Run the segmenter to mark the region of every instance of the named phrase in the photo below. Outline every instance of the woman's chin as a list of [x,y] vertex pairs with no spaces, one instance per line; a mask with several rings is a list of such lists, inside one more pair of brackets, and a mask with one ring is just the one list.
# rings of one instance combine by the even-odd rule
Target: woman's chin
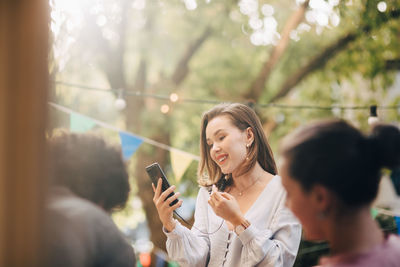
[[221,172],[225,175],[232,173],[232,169],[231,171],[230,169],[223,166],[220,166],[221,170]]

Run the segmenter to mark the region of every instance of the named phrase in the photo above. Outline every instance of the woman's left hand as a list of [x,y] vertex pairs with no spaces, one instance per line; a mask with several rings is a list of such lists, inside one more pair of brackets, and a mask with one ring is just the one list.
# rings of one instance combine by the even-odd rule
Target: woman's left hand
[[228,193],[224,192],[218,192],[214,184],[213,187],[213,192],[210,197],[208,201],[213,210],[214,210],[215,214],[229,222],[233,225],[237,225],[237,222],[241,220],[243,216],[238,203],[234,197]]

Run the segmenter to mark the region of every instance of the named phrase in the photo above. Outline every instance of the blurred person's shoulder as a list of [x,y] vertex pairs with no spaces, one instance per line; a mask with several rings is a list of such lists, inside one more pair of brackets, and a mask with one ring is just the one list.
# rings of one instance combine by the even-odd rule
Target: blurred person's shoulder
[[[110,215],[97,205],[85,199],[78,197],[66,188],[60,187],[53,187],[50,192],[47,203],[48,225],[47,229],[49,250],[53,256],[51,256],[51,262],[64,262],[67,264],[61,266],[97,266],[96,264],[103,266],[123,266],[135,262],[135,258],[133,248],[125,237],[115,224]],[[119,265],[114,265],[117,261]]]
[[70,218],[78,218],[82,216],[84,218],[99,217],[109,217],[109,215],[100,207],[88,200],[80,197],[71,192],[68,188],[60,187],[52,187],[48,198],[47,209],[52,210],[58,211],[62,213],[66,216]]
[[400,258],[400,236],[393,234],[389,234],[391,235],[386,236],[384,242],[376,246],[367,252],[361,253],[339,255],[330,257],[324,257],[320,259],[321,267],[325,266],[334,267],[373,267],[380,266],[391,267],[395,267],[399,266]]

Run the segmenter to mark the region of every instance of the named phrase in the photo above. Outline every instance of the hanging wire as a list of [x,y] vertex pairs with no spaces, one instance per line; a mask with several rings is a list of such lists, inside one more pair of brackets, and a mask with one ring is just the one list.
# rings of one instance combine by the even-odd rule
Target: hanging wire
[[[251,107],[268,108],[293,109],[305,109],[328,110],[336,109],[345,110],[370,110],[371,105],[365,106],[342,106],[334,105],[330,106],[310,105],[289,105],[272,103],[262,104],[258,104],[246,102],[244,103],[253,106]],[[110,89],[92,87],[78,84],[71,83],[60,81],[54,81],[55,84],[87,90],[90,90],[110,93],[118,93],[122,89],[108,88]],[[123,94],[132,96],[152,98],[162,100],[170,101],[170,96],[145,93],[138,91],[125,90]],[[218,104],[222,102],[228,102],[230,101],[225,101],[205,99],[179,98],[179,102],[197,103],[204,104]],[[377,109],[384,110],[396,110],[400,109],[400,105],[392,105],[390,106],[376,106]]]
[[[119,89],[111,88],[107,89],[103,88],[99,88],[87,86],[71,83],[59,81],[55,81],[54,83],[60,85],[82,89],[89,90],[111,93],[117,93],[121,90]],[[170,101],[170,96],[161,95],[144,93],[139,91],[124,90],[124,94],[127,95],[134,96],[151,98]],[[221,102],[222,101],[214,100],[203,100],[187,98],[180,98],[179,102],[205,103],[210,104],[217,104]]]

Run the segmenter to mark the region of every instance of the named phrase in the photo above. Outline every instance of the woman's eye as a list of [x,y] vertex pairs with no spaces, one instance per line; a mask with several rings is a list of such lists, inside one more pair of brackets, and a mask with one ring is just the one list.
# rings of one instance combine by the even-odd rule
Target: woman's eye
[[223,136],[219,137],[219,140],[222,141],[225,137],[226,136]]

